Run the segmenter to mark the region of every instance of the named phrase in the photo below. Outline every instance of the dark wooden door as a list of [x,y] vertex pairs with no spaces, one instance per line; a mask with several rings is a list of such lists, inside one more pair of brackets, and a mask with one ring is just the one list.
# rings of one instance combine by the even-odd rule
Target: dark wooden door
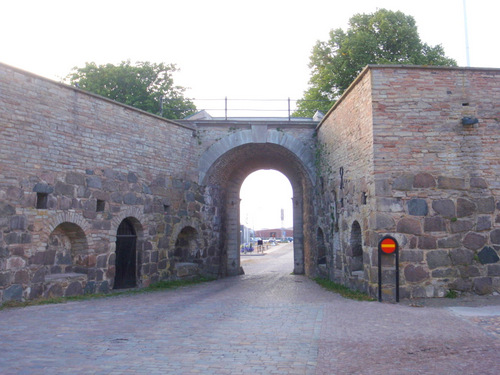
[[117,232],[116,247],[115,276],[114,289],[127,288],[136,287],[136,241],[137,237],[132,224],[125,218],[120,225]]

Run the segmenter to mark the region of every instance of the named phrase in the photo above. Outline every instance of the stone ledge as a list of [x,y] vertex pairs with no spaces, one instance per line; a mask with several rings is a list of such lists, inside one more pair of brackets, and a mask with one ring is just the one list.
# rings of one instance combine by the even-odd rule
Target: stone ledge
[[45,282],[54,282],[63,281],[81,278],[86,279],[87,279],[87,275],[86,274],[78,273],[62,273],[58,274],[51,274],[45,275]]

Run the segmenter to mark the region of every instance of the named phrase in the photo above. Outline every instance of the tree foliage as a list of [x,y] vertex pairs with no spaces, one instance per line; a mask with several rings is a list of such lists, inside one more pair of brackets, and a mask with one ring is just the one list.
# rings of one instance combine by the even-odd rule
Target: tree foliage
[[375,64],[437,65],[442,66],[457,66],[456,61],[445,56],[441,45],[432,47],[421,41],[414,18],[398,11],[394,12],[385,9],[381,9],[372,14],[355,14],[349,21],[349,26],[346,32],[339,28],[330,31],[329,40],[325,42],[319,40],[314,47],[310,59],[311,77],[309,82],[310,86],[304,93],[304,97],[297,104],[298,109],[293,116],[312,117],[316,110],[320,110],[325,113],[344,92],[367,64]]
[[84,68],[75,67],[66,78],[67,82],[80,88],[127,105],[170,119],[180,119],[196,112],[196,107],[192,102],[184,97],[184,88],[180,86],[175,86],[172,75],[178,69],[172,64],[141,62],[131,65],[130,61],[124,61],[119,65],[107,64],[98,66],[94,62],[86,63]]

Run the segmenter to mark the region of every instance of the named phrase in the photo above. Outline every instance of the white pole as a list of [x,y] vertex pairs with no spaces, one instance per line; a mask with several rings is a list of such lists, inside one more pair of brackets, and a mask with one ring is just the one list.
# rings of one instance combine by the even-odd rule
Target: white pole
[[468,34],[467,18],[466,5],[466,0],[463,0],[464,20],[465,35],[466,55],[467,67],[470,67],[469,45]]

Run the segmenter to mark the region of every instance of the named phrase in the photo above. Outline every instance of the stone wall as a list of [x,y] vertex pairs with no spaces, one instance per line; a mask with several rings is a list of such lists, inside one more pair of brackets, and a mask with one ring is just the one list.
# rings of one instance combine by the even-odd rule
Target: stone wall
[[[394,235],[400,243],[401,297],[442,297],[450,290],[483,294],[500,290],[500,146],[500,70],[478,69],[371,66],[364,71],[323,121],[318,130],[319,141],[328,144],[327,167],[332,169],[331,180],[320,195],[323,209],[323,218],[330,216],[333,208],[337,210],[340,229],[340,254],[346,258],[329,266],[344,269],[343,273],[330,276],[376,295],[378,278],[377,244],[384,234]],[[363,276],[360,283],[348,276],[349,256],[353,251],[353,221],[360,223],[363,255]],[[394,297],[394,258],[383,256],[384,298]],[[339,166],[344,166],[344,192],[339,187]],[[366,206],[359,202],[365,200],[363,192],[367,193]],[[333,252],[338,258],[339,249],[333,246]],[[335,243],[335,232],[331,241]]]
[[97,292],[106,292],[114,286],[116,257],[115,248],[118,227],[126,219],[134,228],[136,235],[136,285],[145,286],[154,281],[188,276],[185,271],[218,275],[220,262],[219,245],[220,216],[211,191],[197,184],[196,160],[191,157],[190,150],[197,145],[193,127],[180,125],[72,88],[0,64],[0,225],[0,301]]
[[257,118],[253,121],[243,120],[228,120],[194,121],[184,120],[183,122],[193,124],[198,128],[197,137],[202,153],[199,157],[199,183],[218,188],[221,194],[218,199],[225,202],[222,215],[225,234],[223,246],[228,263],[223,268],[227,270],[228,275],[240,274],[240,217],[239,206],[241,185],[249,174],[261,169],[272,169],[282,172],[289,180],[292,186],[294,207],[293,217],[294,227],[294,272],[298,274],[313,274],[315,267],[312,261],[314,257],[314,248],[311,244],[310,227],[313,206],[311,201],[313,197],[311,185],[315,179],[314,154],[314,145],[315,121],[298,119],[290,121],[285,120]]
[[[311,121],[255,123],[173,122],[43,78],[0,64],[0,301],[109,291],[121,277],[124,258],[116,247],[125,238],[134,238],[132,285],[145,286],[157,280],[190,277],[200,274],[225,276],[239,273],[239,190],[244,179],[254,170],[271,168],[282,171],[289,178],[294,190],[294,272],[321,275],[376,295],[378,276],[377,244],[382,236],[389,233],[399,240],[401,252],[401,297],[443,297],[449,289],[484,294],[500,290],[500,89],[500,70],[488,69],[374,66],[365,69],[315,130]],[[394,294],[394,258],[382,257],[384,292],[388,298]]]
[[[328,246],[331,250],[328,262],[330,278],[343,282],[353,287],[364,288],[363,280],[369,276],[363,273],[368,272],[369,268],[362,269],[363,254],[355,251],[359,250],[357,234],[352,235],[353,227],[359,226],[362,233],[362,238],[366,241],[370,224],[368,220],[374,208],[375,198],[373,176],[373,144],[371,90],[370,74],[365,74],[359,79],[328,114],[318,128],[317,160],[316,164],[321,176],[317,187],[320,197],[317,208],[320,227],[328,240]],[[365,257],[370,253],[366,252]]]
[[[403,245],[401,256],[402,295],[414,297],[443,297],[449,289],[486,294],[500,289],[500,266],[498,254],[500,247],[500,139],[500,71],[485,69],[457,69],[378,67],[371,69],[372,79],[374,146],[374,170],[376,181],[378,231],[395,232]],[[466,117],[479,119],[477,124],[464,125],[461,120]]]

